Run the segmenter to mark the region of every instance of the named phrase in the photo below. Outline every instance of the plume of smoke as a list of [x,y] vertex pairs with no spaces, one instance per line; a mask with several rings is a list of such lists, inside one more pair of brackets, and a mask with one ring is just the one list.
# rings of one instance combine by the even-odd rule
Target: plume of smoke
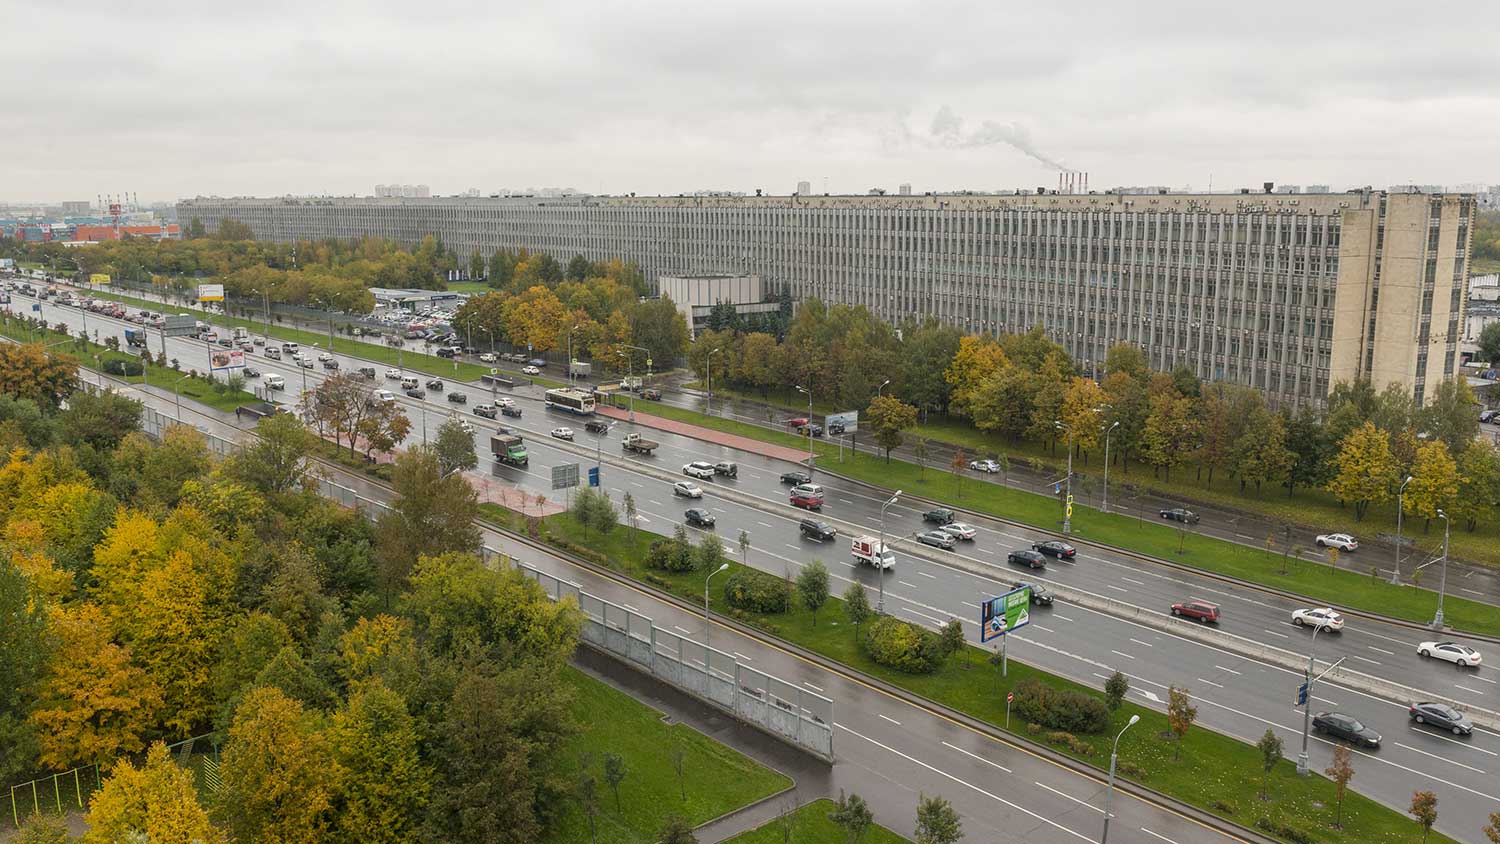
[[1008,125],[986,121],[973,131],[965,131],[963,120],[944,104],[933,117],[930,129],[931,139],[941,145],[953,148],[971,148],[1005,144],[1054,169],[1068,169],[1060,161],[1049,156],[1037,149],[1025,127],[1013,122]]

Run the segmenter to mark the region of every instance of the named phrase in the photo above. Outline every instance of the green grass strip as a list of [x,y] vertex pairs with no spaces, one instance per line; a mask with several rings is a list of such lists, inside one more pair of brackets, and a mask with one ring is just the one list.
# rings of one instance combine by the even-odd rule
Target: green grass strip
[[[775,819],[759,827],[728,839],[724,844],[781,844],[788,839],[783,837],[783,824],[789,825],[791,830],[789,840],[798,844],[846,844],[845,832],[828,817],[836,808],[833,800],[825,798],[813,801],[783,817]],[[909,844],[909,840],[878,824],[873,824],[860,840],[862,844]],[[915,801],[911,807],[914,824],[915,812]]]

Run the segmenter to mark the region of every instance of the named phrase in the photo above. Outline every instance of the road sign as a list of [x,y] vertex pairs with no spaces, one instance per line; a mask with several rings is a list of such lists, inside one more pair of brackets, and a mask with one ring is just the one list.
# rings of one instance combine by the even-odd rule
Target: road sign
[[579,486],[579,464],[575,463],[554,465],[551,470],[551,486],[554,491]]
[[981,608],[981,642],[1004,636],[1029,623],[1029,612],[1031,589],[1030,585],[1023,585],[1013,590],[985,601]]
[[588,486],[596,488],[600,486],[600,482],[599,467],[591,467],[588,471]]
[[1014,694],[1015,693],[1011,692],[1007,694],[1007,703],[1013,702],[1014,698]]
[[193,315],[165,315],[163,329],[164,335],[168,337],[187,336],[195,333],[197,320]]
[[841,430],[845,433],[855,433],[858,429],[858,411],[850,411],[826,415],[825,423],[830,432]]
[[221,284],[201,284],[197,286],[197,297],[199,301],[224,301],[224,286]]
[[102,286],[109,285],[111,280],[111,275],[104,273],[94,273],[89,276],[89,285]]
[[1300,706],[1307,704],[1308,692],[1308,687],[1307,683],[1299,684],[1297,700],[1297,705]]

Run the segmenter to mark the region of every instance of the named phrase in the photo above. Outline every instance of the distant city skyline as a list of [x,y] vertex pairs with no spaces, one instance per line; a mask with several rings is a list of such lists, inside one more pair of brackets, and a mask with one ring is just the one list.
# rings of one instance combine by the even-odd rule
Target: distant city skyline
[[860,193],[912,184],[914,192],[1054,186],[1059,166],[1090,172],[1090,186],[1153,185],[1221,191],[1269,181],[1346,186],[1498,181],[1492,139],[1500,134],[1500,89],[1492,84],[1500,15],[1420,14],[1396,2],[1273,3],[1227,8],[1180,1],[1059,7],[1005,4],[928,8],[879,2],[660,4],[378,4],[357,9],[274,0],[252,7],[208,1],[186,16],[121,5],[64,6],[29,18],[0,61],[13,77],[47,80],[9,90],[0,159],[6,161],[2,190],[12,197],[64,201],[129,190],[148,203],[201,195],[371,195],[376,184],[428,184],[433,194],[489,193],[501,186],[558,185],[589,193],[680,193],[704,190],[787,193],[806,180],[812,192]]

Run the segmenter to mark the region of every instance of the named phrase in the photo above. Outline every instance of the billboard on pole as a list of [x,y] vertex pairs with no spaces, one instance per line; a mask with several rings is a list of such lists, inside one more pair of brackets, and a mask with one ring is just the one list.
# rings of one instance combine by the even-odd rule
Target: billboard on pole
[[95,286],[106,286],[110,284],[111,276],[105,273],[94,273],[89,276],[89,284]]
[[986,642],[1005,635],[1029,623],[1029,610],[1031,594],[1031,586],[1023,585],[1006,593],[986,600],[981,608],[981,641]]
[[245,365],[244,358],[244,352],[240,349],[223,349],[210,352],[210,370],[219,371],[242,367]]
[[853,433],[857,431],[859,411],[849,411],[838,413],[828,414],[825,421],[827,429],[831,434],[846,433]]
[[224,301],[224,288],[222,284],[201,284],[197,286],[198,301]]

